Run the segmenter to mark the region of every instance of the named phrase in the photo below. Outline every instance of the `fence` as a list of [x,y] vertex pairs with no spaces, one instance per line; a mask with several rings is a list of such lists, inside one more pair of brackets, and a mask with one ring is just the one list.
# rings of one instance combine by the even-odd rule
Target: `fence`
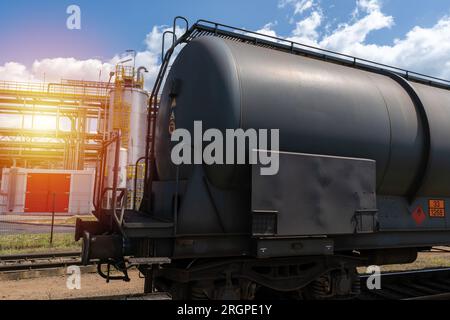
[[46,251],[51,248],[64,250],[77,248],[80,245],[74,242],[74,236],[76,219],[91,220],[95,219],[92,215],[92,200],[81,203],[82,198],[84,202],[88,197],[92,198],[92,192],[88,190],[84,192],[70,192],[70,194],[64,190],[52,192],[48,192],[44,189],[39,192],[34,192],[33,195],[27,194],[25,199],[18,197],[13,208],[23,208],[23,210],[15,211],[6,211],[7,197],[3,194],[0,198],[0,246],[0,254],[7,254],[17,252],[30,252],[42,250]]

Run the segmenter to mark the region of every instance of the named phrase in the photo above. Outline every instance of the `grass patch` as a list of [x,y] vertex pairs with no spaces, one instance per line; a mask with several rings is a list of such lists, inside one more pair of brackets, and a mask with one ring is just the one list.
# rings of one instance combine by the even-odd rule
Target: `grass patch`
[[74,234],[54,234],[53,241],[53,245],[50,245],[50,235],[48,234],[27,234],[5,235],[0,236],[0,255],[43,252],[56,251],[61,251],[80,250],[81,246],[81,242],[74,242]]

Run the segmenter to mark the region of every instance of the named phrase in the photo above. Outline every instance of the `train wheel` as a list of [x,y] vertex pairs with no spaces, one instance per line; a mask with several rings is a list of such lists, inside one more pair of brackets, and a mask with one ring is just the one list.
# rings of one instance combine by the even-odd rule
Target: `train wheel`
[[325,274],[315,280],[302,291],[302,296],[308,300],[346,300],[353,299],[360,294],[360,281],[356,269],[349,270],[345,269],[343,270],[336,270]]
[[189,296],[189,288],[188,284],[178,283],[173,282],[164,280],[165,279],[157,279],[155,286],[156,287],[158,291],[167,293],[171,296],[173,300],[187,300]]
[[257,287],[255,283],[248,281],[234,281],[230,284],[225,281],[198,281],[187,284],[171,282],[162,280],[158,280],[156,286],[158,291],[165,292],[171,295],[173,300],[250,300],[254,300]]

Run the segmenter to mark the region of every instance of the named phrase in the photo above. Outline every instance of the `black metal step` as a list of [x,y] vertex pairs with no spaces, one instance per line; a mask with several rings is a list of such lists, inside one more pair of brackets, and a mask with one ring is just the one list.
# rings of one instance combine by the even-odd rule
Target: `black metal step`
[[147,214],[135,211],[127,211],[124,217],[122,228],[123,232],[129,237],[134,238],[138,237],[159,238],[168,238],[174,236],[174,223],[169,221],[165,221],[160,219],[155,218]]
[[131,264],[136,265],[158,265],[169,264],[171,263],[171,259],[167,257],[146,257],[144,258],[130,258],[126,260]]

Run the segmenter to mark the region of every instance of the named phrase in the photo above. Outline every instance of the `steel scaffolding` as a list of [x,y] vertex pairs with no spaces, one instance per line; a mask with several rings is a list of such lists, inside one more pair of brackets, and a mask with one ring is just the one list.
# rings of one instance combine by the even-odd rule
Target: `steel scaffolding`
[[[91,163],[93,167],[98,159],[98,153],[104,140],[103,132],[105,115],[109,102],[109,90],[113,88],[114,84],[102,82],[71,80],[63,80],[59,83],[27,83],[0,81],[0,167],[12,167],[10,166],[73,169],[83,169]],[[52,124],[46,123],[42,119],[46,120]]]

